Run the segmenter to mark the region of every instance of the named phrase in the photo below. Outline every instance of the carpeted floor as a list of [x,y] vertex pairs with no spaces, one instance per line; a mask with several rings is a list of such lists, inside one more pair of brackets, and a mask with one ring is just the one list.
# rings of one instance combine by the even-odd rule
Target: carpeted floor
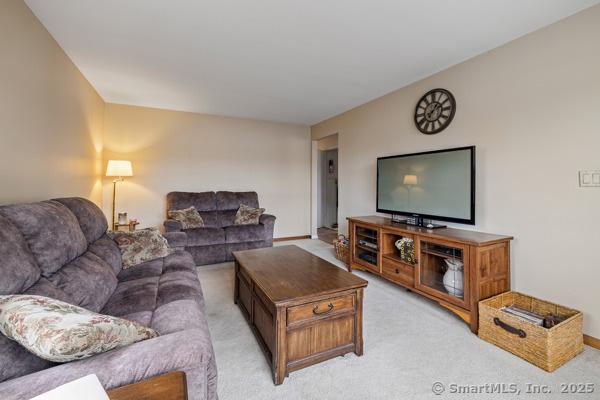
[[[462,321],[436,304],[367,273],[357,273],[369,281],[364,300],[364,356],[358,357],[352,353],[290,374],[282,385],[274,386],[268,364],[253,335],[237,306],[233,304],[233,263],[199,267],[199,273],[206,299],[208,318],[216,354],[219,376],[219,394],[221,400],[282,399],[288,400],[371,399],[555,399],[563,398],[600,399],[600,351],[586,346],[583,353],[552,374],[547,373],[473,335]],[[282,244],[295,244],[323,258],[340,265],[334,257],[333,247],[319,240],[304,240]],[[573,395],[560,394],[560,385],[571,383],[593,384],[594,393]],[[546,385],[553,393],[545,395],[526,393],[534,387],[527,385]],[[492,393],[495,384],[504,384],[505,391],[512,392],[515,388],[521,391],[520,395]],[[432,384],[441,381],[446,391],[440,396],[432,394]],[[468,390],[473,394],[456,394],[457,385],[482,385]]]

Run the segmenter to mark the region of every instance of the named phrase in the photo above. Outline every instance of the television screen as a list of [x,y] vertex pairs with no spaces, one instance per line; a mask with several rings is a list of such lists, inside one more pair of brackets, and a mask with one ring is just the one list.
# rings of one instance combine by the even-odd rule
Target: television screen
[[377,211],[382,212],[469,224],[475,224],[475,146],[378,158],[377,163]]

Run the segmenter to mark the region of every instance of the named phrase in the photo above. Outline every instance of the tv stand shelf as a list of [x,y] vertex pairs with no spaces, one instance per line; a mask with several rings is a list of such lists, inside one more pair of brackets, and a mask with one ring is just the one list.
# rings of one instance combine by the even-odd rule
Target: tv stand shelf
[[[512,237],[451,228],[429,229],[422,227],[394,223],[391,219],[377,216],[348,217],[349,224],[351,257],[349,271],[355,269],[368,271],[435,301],[456,314],[470,325],[471,332],[478,333],[478,302],[489,297],[510,290],[510,242]],[[394,243],[402,239],[413,246],[403,247],[404,257]],[[377,249],[358,244],[361,239],[377,245]]]

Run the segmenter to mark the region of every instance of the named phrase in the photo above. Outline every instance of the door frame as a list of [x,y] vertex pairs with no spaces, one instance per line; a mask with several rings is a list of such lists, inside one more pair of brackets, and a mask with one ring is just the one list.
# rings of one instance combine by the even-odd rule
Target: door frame
[[[310,221],[311,229],[311,239],[318,239],[318,235],[317,231],[318,227],[318,218],[319,196],[318,177],[321,172],[319,162],[319,142],[326,139],[336,136],[337,138],[338,160],[338,194],[340,181],[339,178],[340,152],[338,131],[333,133],[316,139],[312,139],[311,144],[311,223]],[[337,218],[339,227],[340,218],[339,217],[339,204],[338,207],[338,214]],[[338,198],[338,204],[339,202],[339,196]]]

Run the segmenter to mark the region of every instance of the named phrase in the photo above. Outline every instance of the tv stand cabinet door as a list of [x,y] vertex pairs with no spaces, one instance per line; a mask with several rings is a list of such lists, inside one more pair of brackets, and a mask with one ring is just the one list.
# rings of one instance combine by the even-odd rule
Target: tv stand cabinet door
[[[381,233],[379,228],[366,225],[357,224],[351,221],[350,228],[350,253],[351,257],[350,262],[350,271],[353,267],[359,269],[371,271],[377,274],[381,274]],[[362,239],[376,243],[378,247],[377,249],[371,249],[365,246],[361,246],[358,241]],[[374,263],[360,257],[361,254],[366,254],[372,256]],[[367,235],[366,231],[371,231],[373,235]]]
[[[471,309],[470,299],[471,277],[470,270],[471,266],[470,251],[470,246],[459,243],[417,236],[415,249],[417,254],[417,263],[415,271],[415,288],[419,291],[433,297],[467,310]],[[462,263],[462,271],[446,274],[449,268],[447,260]]]

